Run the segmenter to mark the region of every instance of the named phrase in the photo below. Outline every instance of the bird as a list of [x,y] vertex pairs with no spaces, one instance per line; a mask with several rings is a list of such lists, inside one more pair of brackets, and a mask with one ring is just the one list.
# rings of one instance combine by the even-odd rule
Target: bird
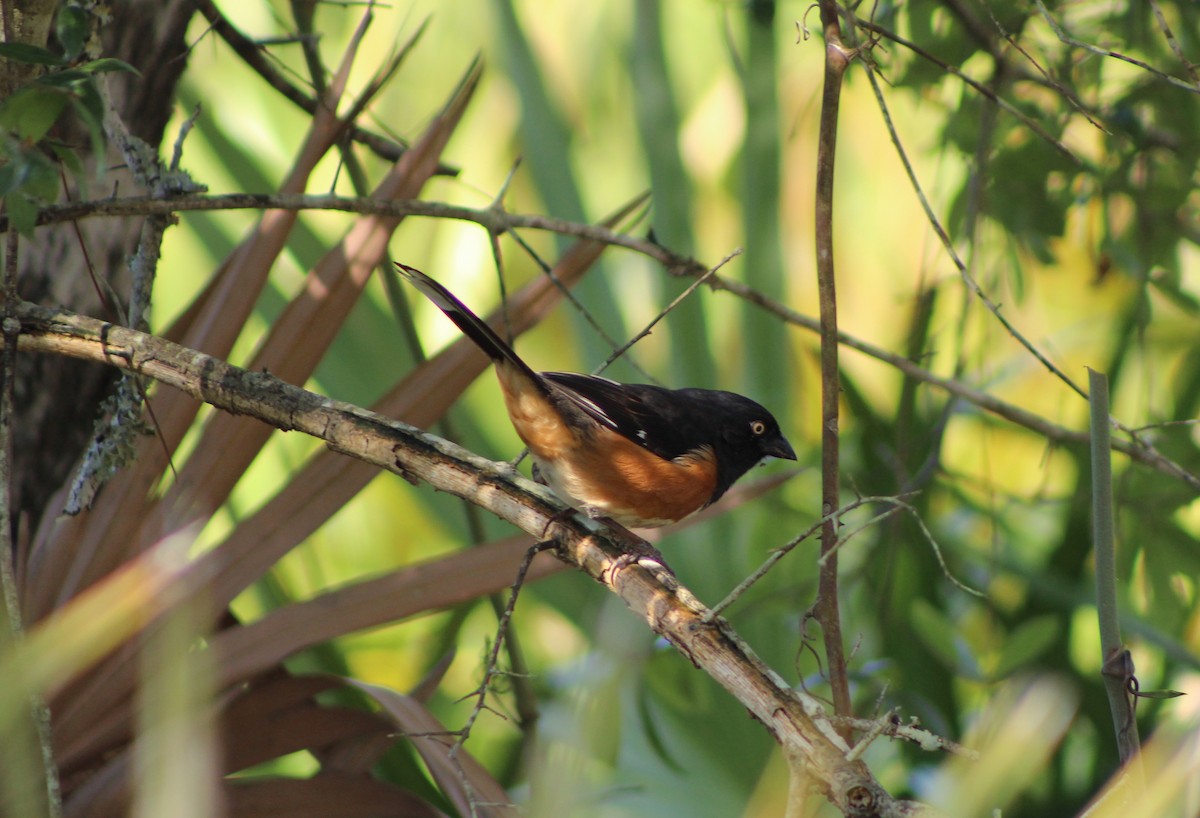
[[567,372],[536,372],[497,333],[440,283],[414,267],[394,262],[401,275],[436,306],[493,361],[509,418],[531,455],[536,476],[566,504],[592,518],[614,522],[628,528],[654,528],[679,522],[717,501],[747,471],[768,457],[796,461],[796,454],[771,413],[756,401],[733,392],[698,388],[671,389],[655,385],[620,383],[603,377]]

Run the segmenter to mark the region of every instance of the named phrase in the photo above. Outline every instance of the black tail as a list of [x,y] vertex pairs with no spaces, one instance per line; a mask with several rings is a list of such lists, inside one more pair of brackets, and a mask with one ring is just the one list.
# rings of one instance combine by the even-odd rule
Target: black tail
[[403,276],[435,305],[444,312],[455,325],[490,357],[497,362],[504,361],[512,364],[538,382],[542,380],[496,332],[444,287],[421,271],[395,261],[395,265]]

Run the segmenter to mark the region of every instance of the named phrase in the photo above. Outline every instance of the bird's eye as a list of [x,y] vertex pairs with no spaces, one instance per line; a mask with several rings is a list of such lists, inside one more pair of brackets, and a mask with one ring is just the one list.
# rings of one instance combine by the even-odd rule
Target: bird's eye
[[755,436],[761,436],[766,432],[767,428],[766,424],[763,421],[758,420],[750,422],[750,429]]

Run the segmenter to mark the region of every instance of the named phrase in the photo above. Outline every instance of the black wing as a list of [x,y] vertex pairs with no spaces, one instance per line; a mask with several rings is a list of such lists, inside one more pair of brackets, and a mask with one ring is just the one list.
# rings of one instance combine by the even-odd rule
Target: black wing
[[604,378],[573,373],[545,372],[541,376],[553,386],[555,391],[588,416],[661,457],[673,459],[709,442],[701,429],[691,418],[695,415],[688,411],[689,402],[676,391],[657,386],[641,384],[623,384]]

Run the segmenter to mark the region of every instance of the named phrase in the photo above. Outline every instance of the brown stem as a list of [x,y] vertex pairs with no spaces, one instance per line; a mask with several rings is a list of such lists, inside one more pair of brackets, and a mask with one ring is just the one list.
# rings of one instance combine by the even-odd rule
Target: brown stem
[[[830,515],[840,506],[839,455],[839,412],[840,390],[836,288],[833,248],[833,194],[838,114],[842,81],[852,55],[842,44],[836,0],[821,0],[820,11],[826,46],[826,54],[817,164],[815,243],[817,250],[817,270],[820,316],[822,401],[822,515],[828,517],[822,528],[822,559],[814,614],[822,629],[833,702],[837,716],[848,716],[852,714],[838,600],[837,518]],[[849,743],[852,731],[846,723],[838,725],[839,732]]]

